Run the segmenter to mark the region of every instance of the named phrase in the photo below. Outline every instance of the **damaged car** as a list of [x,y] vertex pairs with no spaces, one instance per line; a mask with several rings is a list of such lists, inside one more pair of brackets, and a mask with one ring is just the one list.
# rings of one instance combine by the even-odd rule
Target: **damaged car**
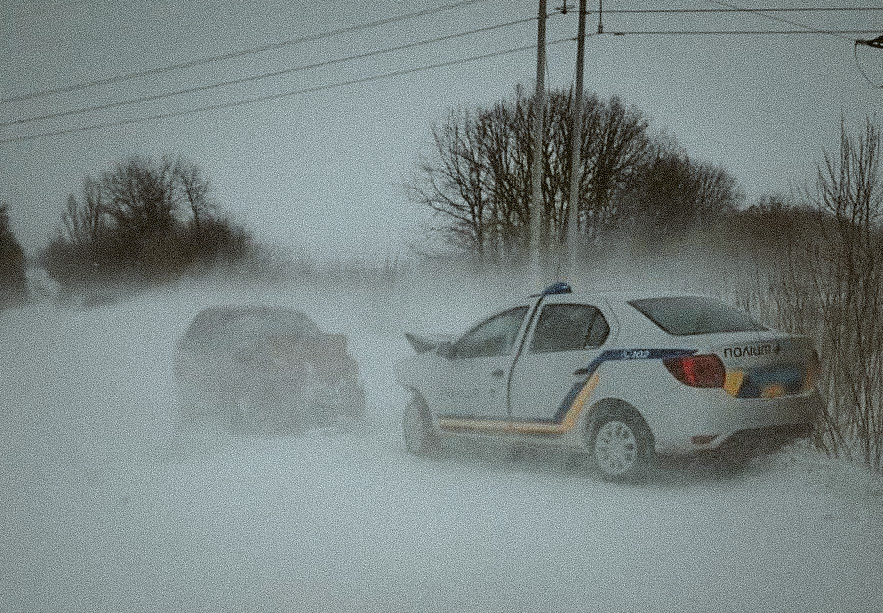
[[174,367],[182,424],[213,422],[236,432],[251,431],[296,431],[362,419],[364,408],[364,391],[360,383],[357,363],[348,350],[346,335],[325,333],[303,312],[282,307],[262,305],[217,306],[204,309],[198,313],[176,345]]

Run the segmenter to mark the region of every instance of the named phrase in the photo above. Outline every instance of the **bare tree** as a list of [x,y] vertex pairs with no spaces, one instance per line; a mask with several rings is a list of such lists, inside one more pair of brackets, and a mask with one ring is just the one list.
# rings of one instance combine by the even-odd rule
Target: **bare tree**
[[426,163],[420,168],[427,178],[426,183],[418,189],[422,201],[435,211],[447,215],[451,220],[449,236],[454,242],[466,246],[482,256],[486,246],[485,231],[491,221],[486,218],[485,206],[488,192],[488,171],[483,161],[485,146],[483,140],[486,136],[482,127],[484,119],[465,114],[461,119],[454,119],[453,113],[445,127],[433,129],[433,140],[442,163],[436,168]]
[[101,181],[102,189],[106,199],[103,210],[113,221],[117,236],[125,241],[131,241],[136,244],[155,239],[159,235],[167,234],[175,227],[177,218],[181,213],[181,203],[176,185],[175,163],[168,158],[163,158],[158,162],[136,158],[118,165],[114,170],[104,174]]
[[173,172],[177,184],[189,206],[193,226],[199,228],[203,220],[214,218],[217,207],[210,199],[209,195],[211,190],[209,181],[205,178],[200,167],[190,162],[178,161],[173,168]]
[[615,195],[625,189],[630,178],[637,172],[649,153],[651,144],[646,134],[648,123],[638,112],[627,109],[618,98],[614,97],[606,107],[602,107],[588,122],[590,142],[595,143],[595,150],[589,152],[589,167],[587,171],[589,179],[588,202],[585,215],[587,233],[598,237],[615,226],[621,217]]
[[209,183],[197,165],[167,156],[160,159],[131,158],[95,179],[86,178],[80,197],[70,196],[62,216],[63,232],[43,253],[43,260],[49,272],[64,285],[86,288],[93,285],[123,279],[154,282],[176,275],[195,264],[211,266],[220,259],[241,260],[249,255],[252,245],[250,234],[218,214],[218,208],[211,199]]
[[852,457],[879,471],[883,468],[883,226],[883,187],[880,182],[880,130],[868,119],[859,135],[852,136],[842,120],[837,150],[823,154],[813,187],[805,192],[806,208],[775,206],[749,212],[764,217],[758,227],[767,227],[759,243],[775,244],[775,274],[768,275],[768,285],[760,290],[769,304],[765,307],[780,327],[814,336],[821,355],[822,375],[819,384],[828,404],[816,436],[816,444],[831,455]]
[[[435,158],[420,165],[418,179],[413,188],[417,201],[438,213],[445,222],[440,228],[447,238],[484,258],[505,259],[525,256],[528,241],[531,207],[530,161],[532,156],[531,123],[533,101],[518,88],[514,101],[500,101],[491,108],[470,112],[452,112],[445,123],[433,130]],[[577,205],[580,209],[580,229],[586,236],[599,235],[617,214],[610,195],[623,187],[649,149],[646,120],[636,111],[626,108],[616,97],[606,102],[593,95],[584,98],[584,117],[581,147],[582,170]],[[573,93],[558,91],[548,94],[544,107],[544,120],[542,196],[542,244],[561,245],[566,235],[570,167]]]
[[62,221],[64,228],[64,237],[72,244],[82,246],[88,246],[98,241],[104,225],[102,218],[104,214],[104,205],[102,200],[101,185],[91,178],[87,178],[84,182],[82,193],[82,200],[78,200],[73,194],[69,195],[66,208],[62,215]]
[[618,219],[627,222],[628,229],[650,233],[657,237],[665,237],[680,234],[699,225],[707,225],[718,217],[734,210],[739,200],[735,178],[722,168],[710,164],[693,162],[685,151],[667,146],[661,148],[632,174],[629,184],[616,195],[620,209]]
[[866,120],[863,132],[856,138],[851,136],[842,120],[839,147],[835,154],[825,154],[823,163],[819,167],[813,201],[817,208],[827,213],[831,221],[823,225],[822,251],[815,283],[821,307],[825,356],[830,364],[825,382],[831,404],[831,442],[837,451],[837,439],[845,436],[857,443],[864,462],[879,469],[883,458],[883,229],[880,224],[883,213],[883,193],[880,182],[880,131],[870,120]]
[[0,204],[0,308],[21,304],[27,297],[27,285],[25,273],[26,262],[23,249],[10,228],[8,210],[6,204]]

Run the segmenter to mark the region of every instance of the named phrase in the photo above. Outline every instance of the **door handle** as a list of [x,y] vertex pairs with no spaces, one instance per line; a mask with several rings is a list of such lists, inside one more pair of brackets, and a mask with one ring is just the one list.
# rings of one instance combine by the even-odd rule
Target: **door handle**
[[504,370],[502,369],[497,369],[493,371],[492,370],[491,374],[493,377],[502,378],[504,374]]

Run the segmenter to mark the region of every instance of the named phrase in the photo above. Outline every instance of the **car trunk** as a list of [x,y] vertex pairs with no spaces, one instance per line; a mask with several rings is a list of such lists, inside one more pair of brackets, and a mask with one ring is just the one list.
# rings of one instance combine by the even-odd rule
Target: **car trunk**
[[801,394],[813,387],[818,371],[818,358],[811,341],[805,337],[797,337],[770,330],[762,330],[723,335],[706,335],[710,341],[707,352],[716,354],[722,359],[726,372],[725,390],[736,398],[776,398]]

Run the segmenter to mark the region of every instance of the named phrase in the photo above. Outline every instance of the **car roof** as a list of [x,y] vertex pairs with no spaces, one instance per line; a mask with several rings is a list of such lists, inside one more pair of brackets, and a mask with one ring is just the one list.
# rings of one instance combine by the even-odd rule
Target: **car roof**
[[[616,330],[618,341],[623,343],[638,342],[671,342],[672,336],[662,329],[638,309],[631,305],[631,301],[654,298],[688,298],[709,299],[724,303],[720,298],[705,294],[680,291],[666,291],[638,289],[630,291],[606,292],[592,292],[574,291],[567,293],[557,293],[543,295],[543,304],[585,304],[598,307],[608,317],[611,327]],[[494,314],[535,303],[541,294],[535,294],[499,304]]]
[[544,298],[544,304],[586,304],[597,306],[608,316],[612,316],[616,324],[610,322],[616,329],[617,342],[622,344],[643,343],[665,343],[672,342],[672,337],[642,312],[630,304],[632,301],[653,298],[687,298],[710,299],[721,302],[720,298],[699,294],[693,294],[686,292],[666,292],[637,290],[629,292],[615,292],[593,293],[575,292],[549,295]]
[[592,304],[602,302],[610,305],[625,304],[635,300],[654,298],[685,297],[708,298],[720,301],[720,299],[710,295],[686,292],[645,290],[637,290],[624,292],[586,292],[576,291],[569,293],[548,295],[544,298],[544,302],[565,303],[583,303]]
[[[578,291],[567,293],[548,294],[543,297],[543,304],[585,304],[599,307],[603,311],[611,312],[623,323],[630,327],[635,326],[656,332],[660,329],[641,312],[630,304],[631,301],[653,298],[692,297],[703,299],[710,299],[722,302],[719,298],[706,294],[671,291],[641,290],[632,291],[604,292],[582,292]],[[538,299],[539,293],[530,296],[500,304],[495,313],[531,304]]]
[[317,337],[322,334],[316,324],[303,312],[295,309],[268,305],[223,305],[209,307],[202,310],[194,317],[181,342],[198,342],[214,339],[273,334],[307,337]]

